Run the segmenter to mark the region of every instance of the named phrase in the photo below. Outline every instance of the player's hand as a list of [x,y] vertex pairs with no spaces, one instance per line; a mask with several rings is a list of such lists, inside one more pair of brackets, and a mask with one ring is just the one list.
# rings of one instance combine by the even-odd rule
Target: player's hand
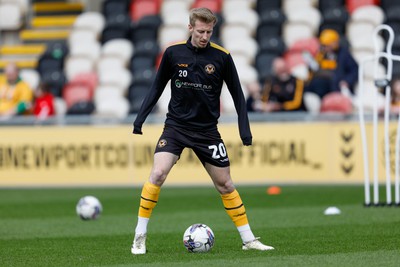
[[137,134],[142,135],[143,133],[141,129],[142,128],[136,127],[134,127],[133,132],[133,134]]
[[242,142],[244,146],[248,146],[252,145],[252,137],[246,137],[242,139]]

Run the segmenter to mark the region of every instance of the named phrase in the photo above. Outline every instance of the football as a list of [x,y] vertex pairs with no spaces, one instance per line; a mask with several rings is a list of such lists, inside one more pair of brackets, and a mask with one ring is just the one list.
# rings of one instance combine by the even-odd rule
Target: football
[[183,237],[183,242],[186,249],[190,252],[197,253],[201,253],[210,251],[213,246],[214,246],[215,238],[214,234],[210,227],[204,224],[194,224],[189,227],[185,230]]
[[97,219],[100,215],[102,211],[102,206],[100,202],[96,197],[92,196],[85,196],[81,198],[80,199],[76,206],[76,211],[79,217],[83,220],[93,220]]

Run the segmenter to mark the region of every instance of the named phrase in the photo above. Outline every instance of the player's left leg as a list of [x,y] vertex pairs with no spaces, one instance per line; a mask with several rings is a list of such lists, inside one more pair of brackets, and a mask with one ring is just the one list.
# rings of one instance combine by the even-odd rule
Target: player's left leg
[[235,188],[232,181],[230,174],[230,167],[220,167],[214,166],[208,163],[205,163],[205,168],[209,174],[212,179],[215,186],[217,190],[221,195],[222,201],[226,211],[229,216],[234,223],[238,230],[243,243],[242,250],[248,250],[252,249],[257,250],[273,250],[273,247],[262,244],[254,235],[250,227],[246,213],[245,207],[238,192]]

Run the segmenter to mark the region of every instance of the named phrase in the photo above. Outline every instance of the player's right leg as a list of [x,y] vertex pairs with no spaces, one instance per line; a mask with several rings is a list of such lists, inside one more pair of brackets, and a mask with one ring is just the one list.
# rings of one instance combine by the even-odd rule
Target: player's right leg
[[161,187],[165,180],[169,172],[178,159],[178,156],[168,152],[159,152],[154,154],[154,161],[152,170],[148,181],[143,185],[140,202],[138,214],[138,222],[135,231],[135,235],[133,243],[131,250],[132,254],[146,254],[147,225],[150,218],[152,212],[158,201],[159,196]]

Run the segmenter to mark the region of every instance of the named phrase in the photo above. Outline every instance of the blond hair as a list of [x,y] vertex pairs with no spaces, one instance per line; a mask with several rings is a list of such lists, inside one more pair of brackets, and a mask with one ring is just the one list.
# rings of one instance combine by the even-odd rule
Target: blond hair
[[194,26],[196,21],[199,20],[205,23],[212,23],[215,25],[217,22],[217,18],[211,10],[207,8],[201,7],[199,8],[193,8],[190,12],[189,20],[190,24],[190,25]]

